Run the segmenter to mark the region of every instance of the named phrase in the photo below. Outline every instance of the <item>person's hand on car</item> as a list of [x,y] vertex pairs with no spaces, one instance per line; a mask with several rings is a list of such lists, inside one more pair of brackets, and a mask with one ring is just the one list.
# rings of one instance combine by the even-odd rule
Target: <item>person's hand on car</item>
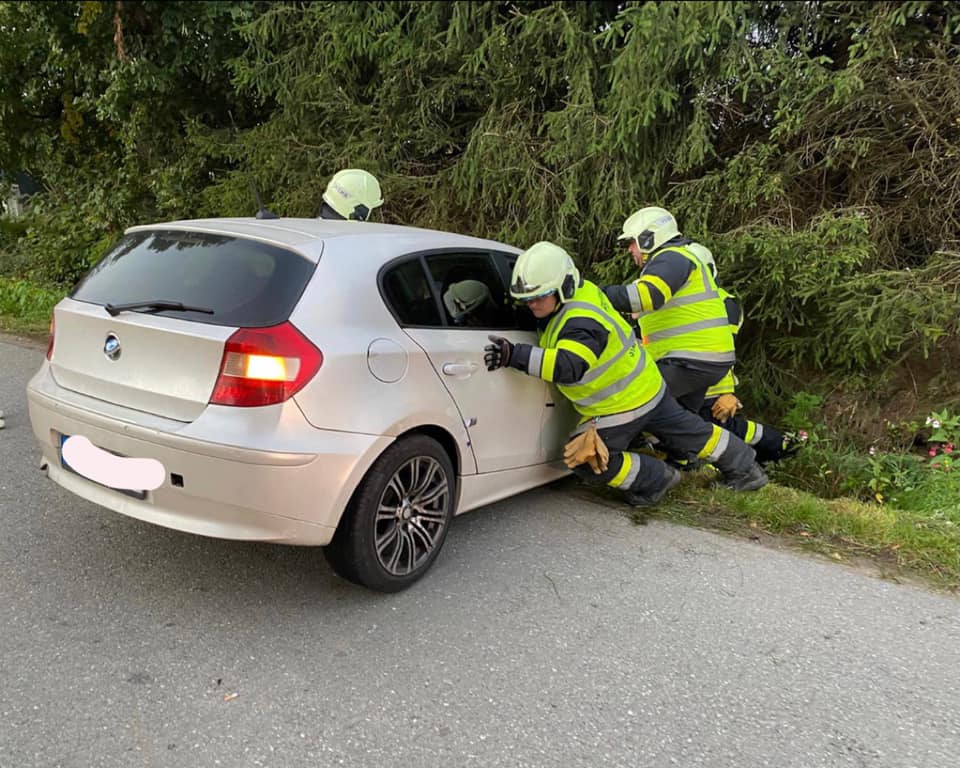
[[510,361],[513,349],[513,344],[505,338],[489,334],[488,338],[492,343],[485,347],[484,361],[488,371],[493,371],[499,368],[508,366]]

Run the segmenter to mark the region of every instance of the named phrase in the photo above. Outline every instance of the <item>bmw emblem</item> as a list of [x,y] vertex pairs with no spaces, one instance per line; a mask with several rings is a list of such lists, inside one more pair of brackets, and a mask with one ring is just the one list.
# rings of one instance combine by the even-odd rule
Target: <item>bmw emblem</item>
[[109,360],[114,361],[118,359],[121,355],[121,347],[119,339],[114,333],[109,333],[106,337],[103,349],[104,354]]

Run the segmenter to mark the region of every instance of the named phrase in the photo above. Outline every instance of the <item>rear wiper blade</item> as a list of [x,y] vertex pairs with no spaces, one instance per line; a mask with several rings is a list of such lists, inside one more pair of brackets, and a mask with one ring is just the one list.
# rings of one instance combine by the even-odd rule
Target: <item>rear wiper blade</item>
[[214,314],[214,309],[186,305],[180,302],[157,300],[155,301],[143,301],[120,304],[114,304],[108,303],[103,306],[111,316],[115,316],[121,312],[131,310],[141,310],[150,312],[168,310],[197,312],[199,313]]

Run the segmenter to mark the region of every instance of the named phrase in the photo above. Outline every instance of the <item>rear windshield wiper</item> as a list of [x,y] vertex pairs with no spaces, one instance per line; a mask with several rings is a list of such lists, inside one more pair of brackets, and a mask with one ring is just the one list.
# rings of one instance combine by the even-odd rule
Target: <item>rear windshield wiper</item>
[[159,300],[154,301],[143,301],[120,304],[114,304],[108,303],[103,306],[111,316],[115,316],[121,312],[131,310],[140,310],[150,312],[169,310],[195,312],[209,314],[214,314],[214,310],[209,308],[191,306],[178,302]]

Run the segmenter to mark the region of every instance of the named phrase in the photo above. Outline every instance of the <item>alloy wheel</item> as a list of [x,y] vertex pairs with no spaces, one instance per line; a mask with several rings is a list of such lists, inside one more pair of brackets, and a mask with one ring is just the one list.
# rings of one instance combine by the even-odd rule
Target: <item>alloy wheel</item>
[[442,534],[447,524],[450,485],[442,465],[431,456],[418,456],[404,463],[392,476],[381,495],[374,524],[375,546],[379,563],[391,575],[404,576],[416,570],[430,555],[443,538]]

